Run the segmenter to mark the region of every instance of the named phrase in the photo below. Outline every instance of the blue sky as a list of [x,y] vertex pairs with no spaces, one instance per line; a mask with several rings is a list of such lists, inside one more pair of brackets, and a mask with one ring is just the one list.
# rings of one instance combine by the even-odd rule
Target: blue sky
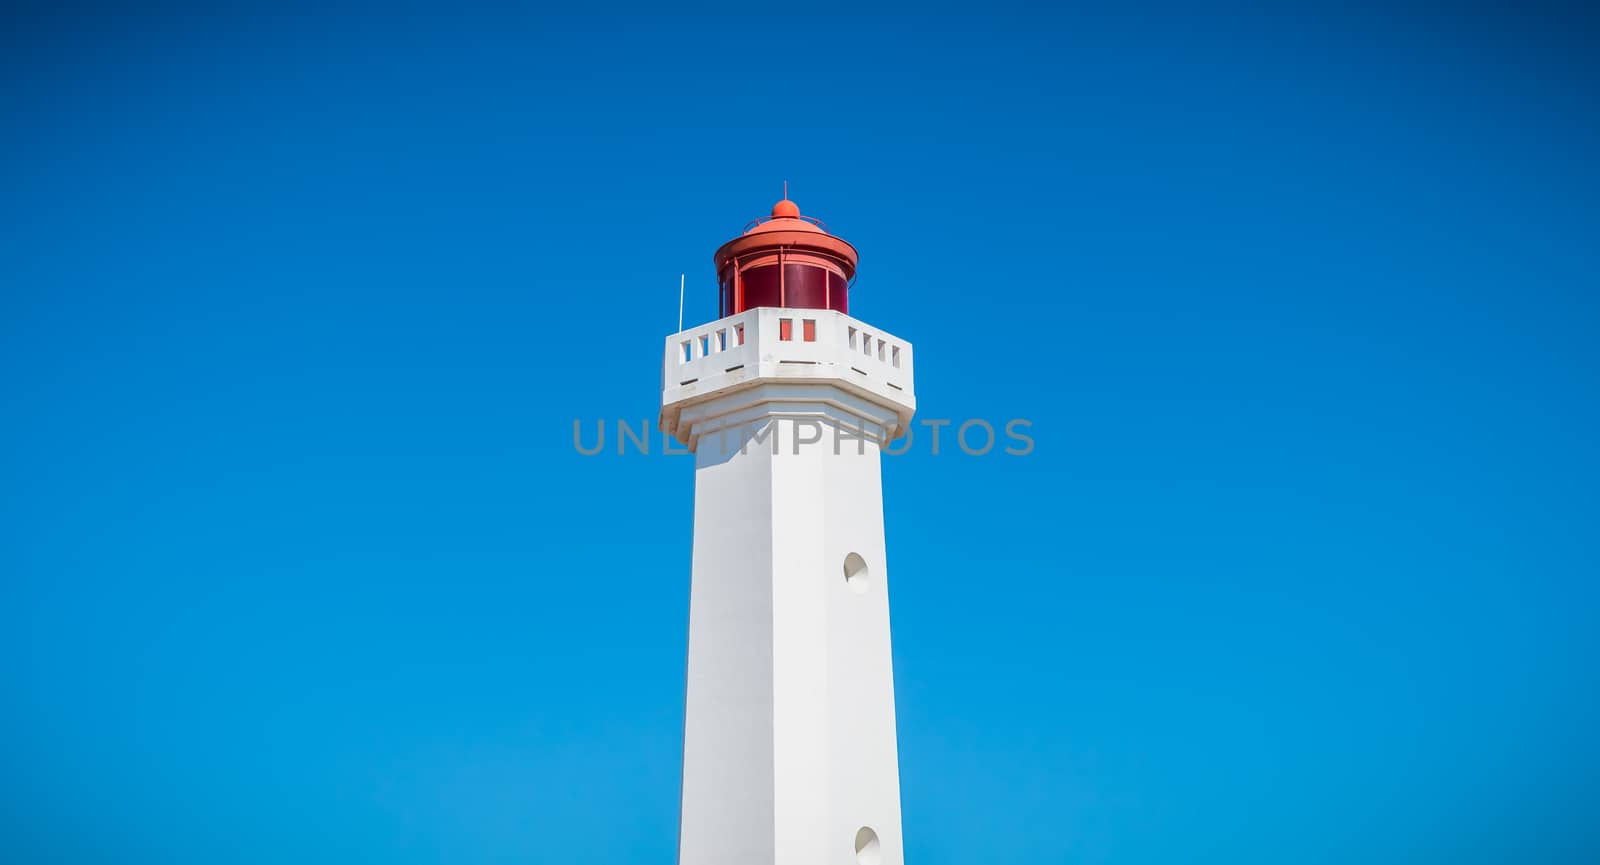
[[693,475],[687,457],[577,455],[572,420],[654,419],[662,338],[675,327],[678,273],[688,273],[688,321],[715,315],[711,252],[774,201],[781,186],[863,252],[851,312],[915,342],[922,416],[1032,420],[1037,449],[1025,458],[914,451],[885,465],[905,834],[908,862],[1267,863],[1590,862],[1600,857],[1596,501],[1599,184],[1593,16],[1576,9],[1210,6],[864,8],[757,4],[586,17],[492,8],[271,6],[210,9],[12,8],[0,43],[0,653],[0,858],[21,863],[672,862],[675,849]]

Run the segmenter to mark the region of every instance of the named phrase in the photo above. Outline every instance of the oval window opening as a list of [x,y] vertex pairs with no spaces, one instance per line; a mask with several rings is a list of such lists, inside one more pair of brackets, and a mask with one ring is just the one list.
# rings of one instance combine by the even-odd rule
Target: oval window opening
[[845,557],[843,568],[845,580],[848,586],[858,594],[866,592],[869,586],[869,572],[866,562],[859,554],[852,552]]
[[854,841],[857,865],[880,865],[881,859],[879,838],[870,827],[864,827],[859,828]]

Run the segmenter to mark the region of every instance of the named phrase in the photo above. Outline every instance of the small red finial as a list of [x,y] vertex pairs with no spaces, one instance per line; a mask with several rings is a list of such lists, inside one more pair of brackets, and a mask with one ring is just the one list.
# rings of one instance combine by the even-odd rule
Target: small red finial
[[788,199],[786,179],[783,183],[783,198],[773,206],[771,214],[772,218],[797,218],[801,215],[798,206]]

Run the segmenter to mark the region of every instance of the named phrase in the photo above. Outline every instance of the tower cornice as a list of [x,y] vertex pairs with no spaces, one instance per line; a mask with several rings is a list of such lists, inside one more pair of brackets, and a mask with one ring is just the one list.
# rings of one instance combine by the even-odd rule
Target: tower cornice
[[912,344],[859,320],[833,310],[760,307],[667,337],[664,354],[660,429],[693,448],[703,433],[763,417],[837,414],[847,421],[851,418],[872,438],[887,442],[903,434],[915,411]]

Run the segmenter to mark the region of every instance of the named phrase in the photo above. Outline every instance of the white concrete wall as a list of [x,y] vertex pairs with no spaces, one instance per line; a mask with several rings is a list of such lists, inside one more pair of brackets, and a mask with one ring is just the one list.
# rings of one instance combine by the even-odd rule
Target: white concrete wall
[[[773,689],[772,474],[768,449],[754,449],[745,457],[729,459],[710,444],[696,453],[694,526],[679,862],[706,865],[770,862],[774,845],[774,736]],[[728,443],[737,452],[736,440]]]
[[[827,500],[823,518],[821,581],[827,604],[828,701],[830,798],[827,857],[821,862],[856,863],[851,843],[859,827],[871,827],[882,843],[879,861],[885,865],[902,863],[901,822],[889,607],[889,571],[884,530],[880,454],[876,442],[867,442],[861,455],[844,441],[836,457],[828,444],[826,454],[816,458]],[[860,556],[868,571],[855,588],[845,582],[844,561],[851,552]]]
[[[685,865],[854,865],[861,862],[901,865],[900,812],[879,449],[876,442],[843,441],[836,456],[833,431],[823,427],[820,441],[796,446],[797,431],[812,438],[818,418],[858,426],[864,418],[818,402],[800,417],[767,417],[777,428],[779,453],[766,442],[740,448],[740,437],[701,436],[696,461],[695,523],[680,860]],[[853,552],[868,565],[863,591],[846,582],[844,561]],[[870,827],[878,839],[877,859],[859,859],[854,844],[861,827]]]

